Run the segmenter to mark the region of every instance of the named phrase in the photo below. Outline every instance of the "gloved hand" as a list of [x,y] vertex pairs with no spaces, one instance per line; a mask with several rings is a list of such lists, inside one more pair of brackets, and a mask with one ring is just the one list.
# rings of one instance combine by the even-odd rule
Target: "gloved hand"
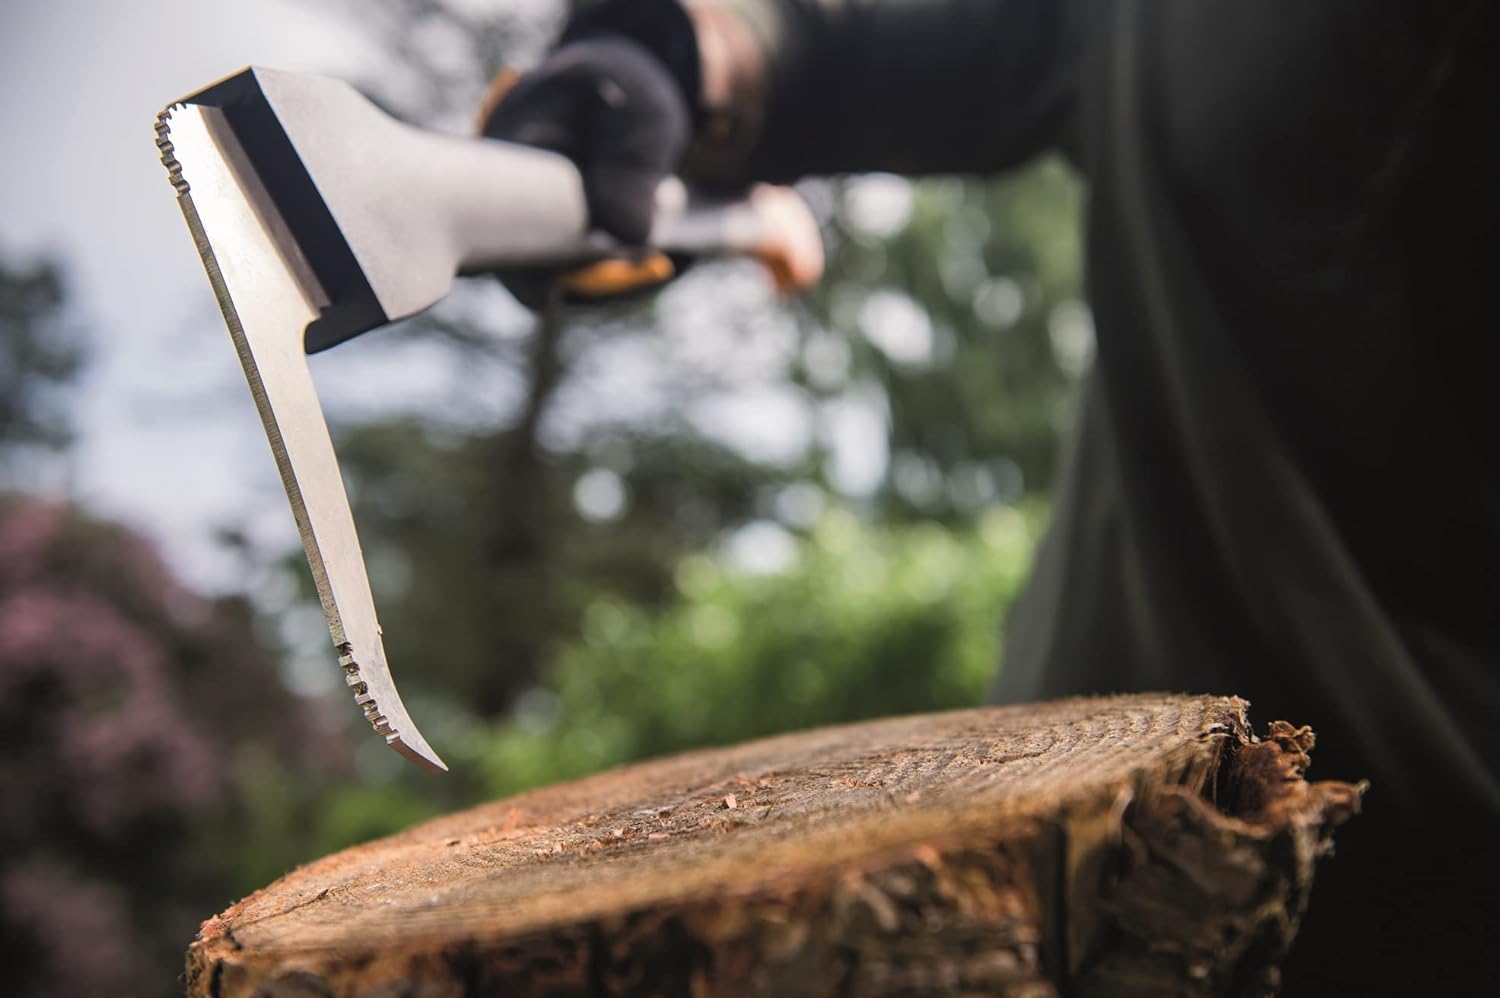
[[[532,71],[516,79],[497,78],[482,115],[481,130],[487,136],[547,149],[568,156],[580,169],[592,226],[631,246],[643,246],[651,229],[657,187],[675,168],[692,135],[691,96],[684,92],[684,81],[646,45],[618,32],[596,29],[565,42]],[[672,277],[678,267],[657,252],[633,259],[606,261],[560,277],[570,296],[592,300],[655,286]],[[502,273],[501,278],[524,303],[537,307],[559,278],[555,272]]]

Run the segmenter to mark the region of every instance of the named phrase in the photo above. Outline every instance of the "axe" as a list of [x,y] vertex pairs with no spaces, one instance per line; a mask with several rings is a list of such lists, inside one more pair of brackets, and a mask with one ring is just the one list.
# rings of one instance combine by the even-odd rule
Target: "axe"
[[[582,181],[573,163],[561,155],[491,139],[450,136],[396,121],[341,80],[250,67],[169,106],[156,119],[157,145],[236,349],[283,481],[346,682],[369,723],[396,751],[433,770],[447,770],[402,704],[388,665],[363,556],[334,450],[305,356],[430,307],[450,292],[456,275],[542,265],[564,269],[639,254],[590,229]],[[738,200],[705,200],[671,177],[660,185],[648,249],[704,256],[742,255],[760,259],[785,292],[810,286],[822,273],[822,245],[807,204],[786,188],[758,186]]]

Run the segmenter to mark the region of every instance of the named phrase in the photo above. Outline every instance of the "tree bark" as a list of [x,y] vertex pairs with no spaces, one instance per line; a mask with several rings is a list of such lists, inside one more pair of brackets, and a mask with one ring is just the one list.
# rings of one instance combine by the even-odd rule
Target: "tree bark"
[[1332,829],[1357,810],[1362,786],[1303,780],[1313,734],[1277,721],[1262,740],[1251,735],[1244,702],[1233,698],[1139,695],[913,716],[810,731],[635,765],[447,816],[306,865],[206,922],[188,952],[188,992],[197,996],[296,995],[448,996],[502,994],[823,995],[864,994],[1260,994],[1270,991],[1307,900],[1315,862],[1328,848]]

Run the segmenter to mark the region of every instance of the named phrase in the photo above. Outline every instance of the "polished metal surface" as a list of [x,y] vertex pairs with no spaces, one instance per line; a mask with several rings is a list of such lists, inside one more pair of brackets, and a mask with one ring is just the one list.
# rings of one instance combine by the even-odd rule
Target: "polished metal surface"
[[327,299],[218,109],[176,104],[157,119],[158,144],[250,386],[294,514],[346,680],[372,726],[398,752],[436,771],[447,768],[421,735],[402,702],[388,668],[365,564],[336,458],[304,351],[304,331]]

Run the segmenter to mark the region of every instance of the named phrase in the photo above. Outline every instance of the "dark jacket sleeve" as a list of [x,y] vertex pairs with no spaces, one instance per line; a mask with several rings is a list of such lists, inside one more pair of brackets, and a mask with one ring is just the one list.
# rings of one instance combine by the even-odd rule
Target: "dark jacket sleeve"
[[1078,43],[1076,3],[1065,0],[705,0],[732,8],[750,22],[767,59],[769,94],[758,138],[743,165],[743,179],[786,181],[803,175],[880,170],[910,174],[997,171],[1046,149],[1066,146],[1074,100]]

